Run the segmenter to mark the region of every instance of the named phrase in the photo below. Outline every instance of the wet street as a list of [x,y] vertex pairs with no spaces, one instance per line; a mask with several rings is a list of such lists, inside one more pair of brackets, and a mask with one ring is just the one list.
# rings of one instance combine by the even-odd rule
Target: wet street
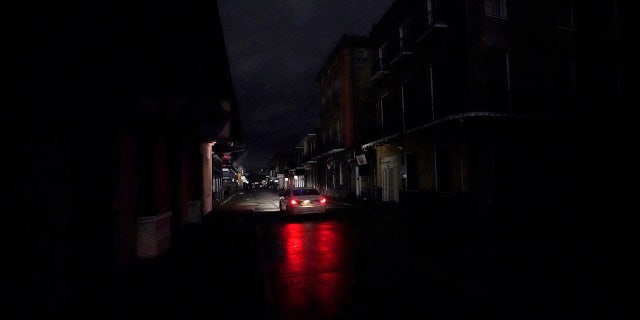
[[413,213],[406,214],[398,212],[399,208],[372,207],[362,208],[330,203],[328,213],[321,215],[281,216],[277,210],[277,195],[271,191],[252,191],[238,195],[223,207],[223,212],[253,213],[266,298],[272,319],[366,319],[374,317],[390,318],[482,319],[583,319],[601,315],[615,315],[620,313],[608,302],[611,297],[599,269],[604,266],[586,242],[586,235],[580,230],[557,226],[531,225],[521,222],[442,221]]
[[377,316],[394,317],[429,316],[446,313],[453,315],[456,310],[447,310],[444,299],[448,294],[443,285],[432,276],[438,272],[428,261],[427,252],[422,250],[421,239],[413,239],[405,224],[391,213],[381,210],[374,212],[337,203],[330,203],[326,214],[283,216],[278,212],[276,192],[267,191],[249,191],[238,195],[222,206],[222,212],[250,213],[254,215],[265,285],[265,292],[272,318],[280,319],[362,319]]
[[274,189],[237,193],[177,241],[175,246],[163,257],[140,264],[139,270],[124,281],[126,286],[104,303],[116,302],[118,315],[142,315],[186,319],[217,317],[225,318],[286,320],[295,319],[397,319],[627,319],[630,296],[612,290],[616,283],[626,279],[610,271],[612,267],[587,242],[588,237],[578,229],[570,231],[566,228],[510,222],[488,224],[478,221],[444,221],[411,212],[398,212],[399,208],[379,206],[359,207],[330,201],[327,214],[283,216],[278,211],[277,193]]

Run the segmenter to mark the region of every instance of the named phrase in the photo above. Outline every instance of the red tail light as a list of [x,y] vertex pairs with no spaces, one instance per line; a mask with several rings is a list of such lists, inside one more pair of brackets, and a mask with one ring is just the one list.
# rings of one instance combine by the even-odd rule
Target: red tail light
[[320,202],[323,204],[326,204],[327,200],[326,198],[321,198]]
[[297,200],[295,199],[291,199],[290,202],[291,205],[297,205]]

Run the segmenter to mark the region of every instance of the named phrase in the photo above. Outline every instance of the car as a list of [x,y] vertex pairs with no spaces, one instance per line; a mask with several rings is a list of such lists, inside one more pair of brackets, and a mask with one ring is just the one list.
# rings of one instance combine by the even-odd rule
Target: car
[[294,188],[288,188],[279,194],[279,208],[281,212],[288,214],[301,214],[322,213],[326,213],[327,203],[327,198],[322,195],[316,188],[310,187],[298,187]]

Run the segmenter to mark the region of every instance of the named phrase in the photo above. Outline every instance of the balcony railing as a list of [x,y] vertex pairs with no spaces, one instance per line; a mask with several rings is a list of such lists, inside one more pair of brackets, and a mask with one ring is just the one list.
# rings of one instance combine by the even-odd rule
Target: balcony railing
[[428,38],[430,34],[438,31],[436,30],[447,28],[447,24],[441,21],[437,20],[437,13],[435,10],[431,10],[424,15],[414,21],[415,34],[417,35],[416,42],[421,42]]
[[397,63],[403,60],[407,57],[413,54],[413,47],[415,43],[414,39],[409,36],[398,39],[398,46],[392,46],[390,49],[390,55],[394,58],[390,61],[390,65],[391,64]]
[[372,65],[372,80],[380,79],[389,73],[389,71],[385,61],[387,59],[383,58],[380,58],[380,57],[375,59],[373,64]]

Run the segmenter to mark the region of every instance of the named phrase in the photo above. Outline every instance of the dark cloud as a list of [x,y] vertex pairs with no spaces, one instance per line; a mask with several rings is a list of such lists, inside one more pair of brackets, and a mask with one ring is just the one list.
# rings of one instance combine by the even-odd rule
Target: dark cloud
[[290,0],[257,1],[253,0],[219,0],[218,2],[232,74],[243,124],[245,141],[248,150],[243,158],[245,168],[256,169],[262,167],[269,156],[279,151],[290,150],[312,128],[319,125],[318,115],[320,99],[318,86],[315,80],[316,75],[342,34],[368,35],[373,24],[378,21],[394,0],[336,0],[332,1]]

